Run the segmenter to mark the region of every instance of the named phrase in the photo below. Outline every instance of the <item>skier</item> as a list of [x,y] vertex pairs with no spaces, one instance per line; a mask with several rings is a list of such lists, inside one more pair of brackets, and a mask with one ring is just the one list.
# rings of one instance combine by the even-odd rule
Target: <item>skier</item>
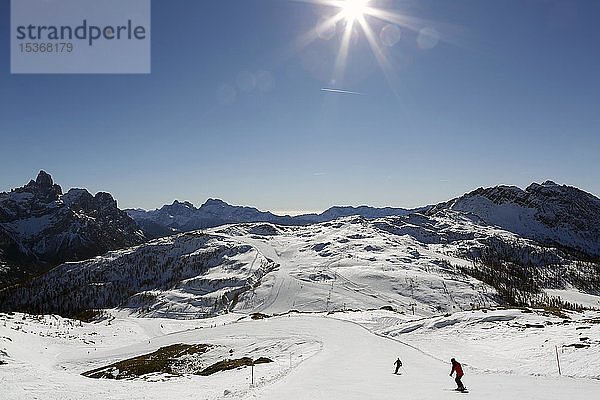
[[452,365],[452,369],[450,375],[451,376],[456,372],[455,382],[457,383],[457,391],[465,391],[466,389],[463,384],[461,380],[462,376],[464,375],[461,364],[458,362],[453,358],[451,360]]
[[394,364],[396,367],[395,372],[393,373],[398,374],[398,372],[400,368],[401,366],[402,368],[402,363],[400,359],[398,357]]

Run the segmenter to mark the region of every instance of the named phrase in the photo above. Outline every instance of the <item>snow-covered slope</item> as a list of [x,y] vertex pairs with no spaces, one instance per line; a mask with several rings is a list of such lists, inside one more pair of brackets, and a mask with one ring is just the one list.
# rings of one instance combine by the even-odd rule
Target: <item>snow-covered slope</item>
[[[399,398],[450,399],[463,394],[453,392],[454,382],[448,377],[450,356],[460,359],[466,371],[464,381],[474,399],[496,400],[517,397],[533,399],[591,399],[600,396],[598,369],[600,365],[600,266],[593,256],[595,198],[547,183],[527,190],[501,187],[471,194],[421,213],[372,219],[353,216],[308,225],[294,226],[265,223],[239,223],[173,235],[78,262],[65,263],[26,284],[0,292],[1,309],[70,315],[106,307],[104,318],[88,324],[52,315],[0,314],[0,379],[3,395],[9,399],[169,399],[173,398],[238,399],[394,399]],[[80,374],[177,344],[210,344],[208,353],[186,358],[194,368],[147,374],[127,380],[90,379]],[[47,204],[80,211],[80,218],[91,218],[85,211],[96,204],[84,191],[75,190],[61,196],[55,186],[46,184],[32,207],[35,218],[44,221]],[[267,357],[274,362],[220,372],[208,377],[195,375],[197,368],[240,357]],[[178,216],[196,215],[192,205],[180,203]],[[396,356],[405,363],[401,375],[392,374]],[[10,248],[12,236],[0,231],[0,245]],[[222,204],[214,201],[212,215],[223,215]],[[570,312],[560,307],[578,309],[576,302],[592,310]],[[30,224],[22,223],[18,232],[30,232]],[[31,196],[15,192],[20,203]],[[581,208],[592,209],[586,222]],[[0,261],[0,271],[11,267]],[[113,377],[121,372],[108,367]]]
[[562,289],[565,296],[569,293],[593,292],[598,280],[597,265],[576,260],[558,249],[546,248],[502,229],[479,223],[461,213],[445,209],[434,216],[414,214],[371,221],[360,217],[348,217],[325,223],[298,227],[258,223],[230,225],[170,236],[83,262],[66,264],[20,288],[0,294],[0,303],[8,310],[74,315],[87,309],[121,307],[142,315],[184,317],[199,317],[234,311],[244,312],[283,313],[293,310],[316,312],[350,309],[362,310],[388,307],[406,313],[427,316],[502,304],[525,305],[562,305],[558,299],[553,300],[543,289]]
[[20,309],[37,313],[57,313],[65,315],[76,315],[91,309],[125,307],[145,315],[157,316],[166,315],[183,318],[200,318],[228,311],[236,306],[240,296],[259,284],[262,277],[277,266],[253,247],[234,239],[200,233],[186,233],[156,240],[143,245],[124,250],[109,252],[103,256],[77,263],[66,263],[16,289],[0,295],[4,309]]
[[449,256],[411,237],[402,237],[380,230],[370,222],[359,217],[350,217],[339,221],[304,227],[286,227],[267,224],[249,224],[231,225],[202,232],[192,232],[155,240],[134,248],[114,252],[83,262],[65,264],[20,288],[1,295],[4,309],[8,309],[72,315],[85,310],[95,308],[128,307],[144,315],[203,316],[234,310],[251,312],[280,313],[295,309],[303,311],[322,311],[349,308],[363,309],[387,306],[428,314],[470,307],[471,303],[497,303],[492,288],[482,289],[482,283],[458,273],[448,262],[468,264],[468,261]]
[[480,218],[486,223],[497,226],[527,238],[551,245],[558,245],[573,249],[596,258],[600,257],[600,199],[577,188],[548,181],[541,184],[534,183],[524,190],[511,186],[499,186],[492,188],[481,188],[463,196],[432,208],[429,212],[434,213],[444,209],[448,209],[474,215]]
[[338,218],[357,215],[369,219],[373,219],[394,216],[403,216],[413,213],[425,212],[430,215],[446,210],[450,210],[478,217],[478,222],[492,225],[547,245],[560,246],[571,251],[576,251],[595,259],[600,256],[600,199],[588,193],[574,187],[564,185],[560,186],[550,181],[541,184],[533,183],[524,190],[513,186],[498,186],[490,188],[481,188],[456,199],[430,207],[408,210],[399,208],[347,207],[333,207],[320,214],[309,214],[294,216],[279,216],[250,207],[232,206],[220,200],[210,199],[199,208],[194,207],[192,203],[175,201],[172,205],[166,205],[157,210],[147,211],[139,209],[126,211],[144,230],[150,237],[161,237],[176,232],[189,231],[230,224],[248,222],[265,222],[281,225],[299,226],[330,221]]
[[19,267],[6,272],[2,284],[42,272],[49,267],[65,261],[81,260],[101,254],[107,251],[131,246],[143,242],[145,238],[133,220],[124,212],[118,209],[116,202],[109,193],[99,193],[93,196],[86,189],[72,189],[63,195],[60,185],[55,185],[50,175],[41,170],[36,180],[7,193],[0,193],[0,259]]
[[[334,313],[328,317],[321,315],[289,315],[254,321],[237,313],[205,320],[175,320],[132,318],[118,315],[91,325],[52,316],[36,317],[0,314],[0,361],[7,363],[0,366],[3,397],[11,400],[40,399],[82,400],[103,398],[135,400],[140,399],[272,399],[361,400],[366,398],[442,400],[465,396],[479,400],[499,400],[517,398],[536,400],[595,399],[600,395],[600,382],[595,377],[598,371],[600,337],[598,313],[573,314],[567,324],[560,318],[512,310],[491,310],[487,312],[458,313],[452,322],[444,317],[420,321],[388,311]],[[130,380],[93,379],[82,376],[82,372],[153,351],[161,347],[178,343],[215,345],[224,349],[223,357],[231,358],[243,355],[269,357],[273,363],[229,370],[205,377],[186,372],[181,375],[153,374]],[[463,380],[470,391],[469,395],[453,392],[455,385],[450,376],[450,355],[462,362],[465,373]],[[423,327],[420,332],[398,334],[394,327],[406,326],[419,322]],[[563,376],[558,375],[554,345],[558,346]],[[399,374],[394,374],[394,361],[399,356],[404,365]],[[589,347],[577,348],[567,346],[573,342],[588,343]],[[522,328],[542,322],[544,328]],[[457,331],[464,332],[462,339],[457,336]],[[199,356],[198,363],[209,361]]]

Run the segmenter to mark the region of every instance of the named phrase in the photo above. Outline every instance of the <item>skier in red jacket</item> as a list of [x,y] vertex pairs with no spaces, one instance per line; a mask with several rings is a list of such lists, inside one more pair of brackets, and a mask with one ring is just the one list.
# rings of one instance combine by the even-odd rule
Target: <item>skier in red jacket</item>
[[461,391],[465,391],[466,389],[463,384],[461,380],[462,376],[464,375],[461,364],[458,362],[453,358],[451,360],[452,365],[452,369],[450,375],[451,376],[456,372],[455,382],[456,382],[458,386],[456,390]]

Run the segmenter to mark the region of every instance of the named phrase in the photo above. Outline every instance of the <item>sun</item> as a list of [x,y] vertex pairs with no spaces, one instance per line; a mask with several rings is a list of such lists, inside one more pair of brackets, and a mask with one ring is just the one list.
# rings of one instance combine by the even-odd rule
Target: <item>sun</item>
[[341,0],[338,6],[342,9],[343,16],[346,21],[351,23],[364,17],[365,14],[368,9],[368,4],[370,0]]
[[[337,54],[333,67],[330,81],[339,86],[343,86],[351,46],[360,40],[365,39],[382,71],[392,87],[396,86],[400,79],[397,73],[398,68],[388,57],[392,52],[387,50],[395,46],[404,36],[402,31],[415,31],[422,36],[422,32],[436,31],[422,25],[434,23],[425,19],[411,17],[403,13],[400,7],[385,8],[381,3],[391,4],[391,0],[387,1],[381,0],[287,0],[289,1],[313,4],[327,9],[319,19],[315,27],[298,38],[294,45],[295,51],[299,51],[318,39],[330,41],[335,38],[335,42],[338,46]],[[427,35],[435,38],[436,43],[439,38],[433,35]]]

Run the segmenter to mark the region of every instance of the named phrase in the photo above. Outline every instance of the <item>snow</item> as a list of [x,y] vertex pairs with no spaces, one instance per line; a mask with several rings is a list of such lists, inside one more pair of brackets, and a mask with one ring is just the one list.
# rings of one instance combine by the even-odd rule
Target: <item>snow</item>
[[[159,239],[133,248],[111,252],[91,260],[65,264],[47,274],[44,289],[60,288],[60,301],[109,301],[116,283],[124,297],[112,302],[122,308],[107,310],[108,318],[89,325],[54,316],[0,315],[0,369],[0,385],[4,399],[209,399],[401,399],[452,399],[463,394],[454,393],[449,361],[452,356],[462,362],[466,372],[464,381],[473,399],[591,399],[600,397],[600,311],[551,313],[543,310],[501,308],[494,288],[461,273],[456,266],[472,266],[464,254],[491,241],[527,243],[526,259],[536,265],[539,246],[501,228],[478,224],[477,219],[447,209],[432,216],[418,215],[369,221],[356,216],[304,227],[276,226],[268,223],[230,225]],[[177,376],[158,373],[128,380],[100,380],[83,377],[81,373],[178,343],[215,345],[193,365],[205,366],[230,356],[268,357],[275,362],[254,366],[255,382],[252,386],[250,368],[226,371],[205,377],[187,373]],[[546,290],[546,294],[595,308],[600,298],[566,287]],[[405,366],[400,376],[392,374],[395,359],[400,356]],[[248,316],[259,311],[270,318],[253,320]],[[562,376],[557,375],[556,352],[561,363]],[[550,250],[543,254],[568,263]],[[33,297],[43,291],[30,290]],[[212,318],[193,319],[204,314]]]
[[572,303],[579,304],[587,308],[594,309],[600,309],[600,296],[580,292],[576,290],[556,289],[546,289],[544,290],[550,297],[558,297],[565,301]]
[[10,223],[2,224],[5,228],[14,233],[18,237],[28,238],[37,235],[53,225],[55,216],[51,214],[47,214],[40,216],[17,220]]
[[536,219],[536,209],[526,207],[510,202],[497,204],[485,197],[481,196],[475,196],[462,199],[453,206],[454,211],[471,212],[490,223],[504,228],[512,232],[517,232],[527,237],[543,234],[548,228]]
[[34,194],[27,192],[11,192],[9,193],[5,193],[4,192],[2,197],[10,199],[12,202],[17,203],[25,203],[32,200],[35,197]]
[[[455,313],[449,316],[439,316],[412,321],[390,318],[385,318],[373,313],[357,313],[341,317],[357,322],[378,334],[410,343],[435,358],[447,360],[456,355],[460,355],[469,368],[487,373],[502,374],[545,376],[557,375],[556,347],[560,354],[563,375],[575,378],[587,378],[600,379],[600,325],[596,319],[600,314],[596,312],[578,313],[567,313],[563,318],[538,310],[496,309],[498,310],[479,310]],[[582,345],[577,349],[574,344]]]
[[72,188],[66,193],[61,196],[62,201],[66,206],[71,207],[75,202],[80,201],[82,197],[86,197],[91,200],[93,197],[86,189],[82,189]]
[[[502,349],[511,339],[507,337],[498,343],[490,342],[488,332],[497,330],[496,337],[501,338],[506,333],[504,325],[516,320],[536,322],[541,316],[514,310],[497,310],[490,314],[467,313],[453,317],[457,322],[448,326],[435,325],[439,320],[426,320],[419,337],[414,339],[381,334],[376,328],[409,317],[386,311],[306,315],[291,314],[255,321],[236,313],[204,320],[175,320],[135,318],[115,312],[113,318],[93,324],[82,324],[49,315],[40,320],[20,314],[11,315],[0,314],[0,355],[8,364],[0,366],[0,383],[6,399],[161,399],[363,399],[367,397],[382,399],[452,399],[460,395],[453,392],[454,382],[448,375],[450,371],[449,355],[462,361],[466,374],[463,380],[473,398],[491,400],[516,397],[526,399],[591,399],[600,396],[600,380],[590,378],[557,376],[555,364],[535,352],[521,352],[533,342],[525,336],[512,338],[514,358],[507,365],[518,365],[510,371],[484,368],[488,364],[495,367],[506,362],[503,355],[495,356],[494,352],[469,353],[467,345],[483,349],[496,345]],[[234,354],[271,357],[275,363],[258,365],[254,368],[255,384],[251,385],[251,369],[247,368],[228,371],[205,377],[194,375],[171,376],[156,374],[139,379],[114,381],[85,378],[80,373],[115,361],[150,352],[162,346],[176,343],[212,343],[234,349]],[[591,375],[598,372],[598,346],[581,361],[581,370]],[[439,333],[479,319],[468,331],[462,347],[451,335]],[[531,366],[548,364],[548,371],[541,373],[518,367],[521,363]],[[401,375],[393,375],[393,362],[399,356],[404,364]],[[586,329],[585,335],[598,340],[599,324]],[[555,334],[564,334],[573,327],[557,324]],[[564,370],[568,374],[572,360],[564,353]],[[582,320],[600,317],[596,313],[581,316]],[[478,332],[482,337],[473,339],[470,332]]]
[[[600,209],[600,200],[594,196],[573,187],[559,186],[550,181],[541,185],[534,183],[524,191],[516,187],[504,186],[478,190],[447,203],[451,209],[476,216],[489,223],[528,238],[552,244],[556,243],[581,250],[592,256],[600,256],[600,243],[597,239],[598,235],[598,220]],[[436,209],[444,208],[444,205],[437,205]]]
[[[301,227],[278,226],[266,223],[230,225],[158,239],[131,249],[115,251],[88,261],[65,264],[48,273],[33,290],[19,292],[18,301],[34,304],[43,311],[56,304],[72,306],[84,302],[83,308],[128,307],[141,316],[194,318],[227,312],[281,314],[289,311],[322,312],[353,309],[364,310],[390,307],[404,313],[427,317],[477,308],[497,306],[501,301],[494,288],[461,272],[459,267],[472,267],[473,263],[466,254],[484,246],[520,243],[518,257],[524,257],[523,264],[537,265],[547,258],[555,265],[570,265],[551,249],[546,249],[501,229],[477,224],[470,219],[451,211],[431,217],[420,215],[371,221],[356,216],[325,223]],[[67,290],[67,295],[41,297],[43,293],[61,292]],[[407,225],[412,233],[405,233]]]
[[218,234],[250,244],[265,257],[275,262],[279,267],[263,278],[261,285],[243,297],[235,309],[239,311],[258,311],[268,313],[283,313],[293,309],[314,312],[349,309],[363,309],[390,306],[402,311],[427,315],[448,311],[470,308],[473,303],[495,304],[493,288],[488,287],[482,288],[482,283],[459,274],[445,262],[451,262],[455,265],[467,265],[468,261],[445,254],[449,250],[441,245],[429,245],[409,236],[399,236],[378,228],[382,222],[372,223],[361,218],[351,217],[333,222],[307,227],[274,227],[268,231],[277,233],[261,237],[250,234],[256,227],[232,226],[208,230],[213,234]]

